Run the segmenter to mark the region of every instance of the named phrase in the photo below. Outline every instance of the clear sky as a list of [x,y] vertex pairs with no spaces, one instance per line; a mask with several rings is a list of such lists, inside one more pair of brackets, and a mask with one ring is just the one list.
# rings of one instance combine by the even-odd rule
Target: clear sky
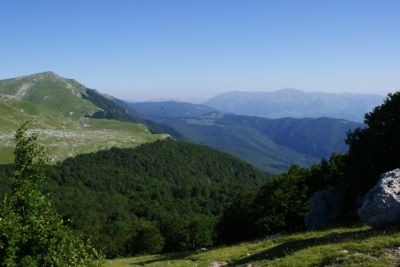
[[311,91],[385,93],[400,89],[400,0],[230,0],[95,0],[35,0],[0,0],[0,79],[51,70],[63,76],[76,79],[87,86],[118,97],[134,99],[173,98],[206,98],[222,92],[232,90],[255,91],[268,91],[284,88],[295,88]]

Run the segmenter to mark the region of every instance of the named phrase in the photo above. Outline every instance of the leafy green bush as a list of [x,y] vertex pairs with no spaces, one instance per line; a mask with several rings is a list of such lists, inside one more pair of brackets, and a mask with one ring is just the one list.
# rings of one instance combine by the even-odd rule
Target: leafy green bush
[[191,250],[210,246],[214,244],[216,232],[215,225],[218,219],[214,216],[210,216],[198,214],[192,214],[183,216],[175,215],[168,215],[161,218],[159,223],[161,232],[166,240],[166,245],[165,250],[170,251]]
[[153,254],[161,252],[164,246],[165,242],[164,238],[161,234],[159,230],[153,223],[143,220],[138,220],[135,224],[134,229],[135,227],[134,233],[131,240],[129,241],[129,245],[127,246],[130,251],[127,253],[132,255],[139,254]]
[[236,200],[229,208],[225,210],[218,226],[219,242],[224,243],[229,243],[261,237],[275,232],[286,231],[291,231],[300,229],[304,227],[303,219],[306,212],[310,195],[309,186],[307,180],[309,173],[308,169],[292,166],[287,173],[278,175],[264,184],[255,195],[245,195]]
[[307,180],[308,170],[297,166],[292,166],[287,173],[279,175],[269,181],[263,186],[261,188],[254,199],[252,207],[253,211],[256,215],[255,226],[261,234],[267,234],[279,231],[289,230],[291,231],[302,228],[304,224],[303,221],[304,216],[307,211],[309,194]]
[[0,207],[0,266],[76,266],[80,265],[89,266],[99,266],[101,262],[101,256],[96,250],[92,248],[88,241],[83,241],[81,237],[64,226],[63,221],[53,208],[50,201],[40,191],[40,186],[45,179],[44,168],[45,160],[43,149],[36,144],[37,135],[29,135],[25,124],[16,132],[15,165],[15,172],[11,192],[3,200]]

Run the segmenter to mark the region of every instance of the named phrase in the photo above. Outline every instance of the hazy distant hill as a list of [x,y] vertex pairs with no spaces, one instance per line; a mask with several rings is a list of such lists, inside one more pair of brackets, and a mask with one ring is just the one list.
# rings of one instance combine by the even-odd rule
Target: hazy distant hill
[[300,153],[308,155],[315,158],[328,158],[334,152],[346,152],[347,146],[344,141],[346,133],[350,128],[352,130],[358,127],[363,127],[363,124],[340,119],[328,118],[324,117],[318,118],[306,118],[300,119],[292,118],[270,119],[252,116],[244,116],[229,114],[218,120],[218,122],[227,125],[238,125],[254,129],[261,133],[266,137],[272,140],[276,143],[283,146],[288,147]]
[[300,90],[290,89],[283,89],[273,92],[243,92],[233,91],[218,95],[205,102],[205,104],[215,108],[221,111],[244,115],[249,115],[260,116],[270,118],[279,118],[288,117],[301,118],[308,117],[312,118],[325,117],[346,119],[352,121],[362,122],[364,114],[372,110],[372,108],[382,103],[384,96],[375,95],[342,93],[340,94],[316,92],[304,92]]
[[150,118],[180,118],[195,117],[208,114],[212,112],[216,112],[217,110],[211,107],[205,105],[186,103],[174,101],[163,101],[161,102],[139,102],[132,105],[136,110]]
[[64,78],[52,72],[45,72],[37,74],[19,77],[0,81],[0,163],[7,163],[13,161],[13,138],[14,132],[24,121],[30,121],[30,128],[34,131],[40,133],[40,142],[45,144],[54,160],[59,160],[85,152],[91,152],[113,147],[133,147],[145,142],[151,142],[164,137],[164,135],[152,135],[144,125],[131,122],[139,122],[139,119],[132,116],[123,108],[117,105],[113,101],[94,90],[88,89],[74,80]]
[[[347,150],[344,141],[347,130],[362,126],[362,124],[339,119],[324,118],[310,119],[297,119],[291,118],[273,119],[251,116],[243,116],[222,113],[202,105],[174,102],[143,102],[141,103],[131,103],[130,106],[149,119],[156,120],[173,128],[181,134],[184,139],[213,147],[217,149],[234,155],[270,172],[279,172],[285,170],[292,164],[307,166],[317,161],[321,158],[327,158],[333,152],[343,152]],[[192,115],[185,117],[185,113]]]

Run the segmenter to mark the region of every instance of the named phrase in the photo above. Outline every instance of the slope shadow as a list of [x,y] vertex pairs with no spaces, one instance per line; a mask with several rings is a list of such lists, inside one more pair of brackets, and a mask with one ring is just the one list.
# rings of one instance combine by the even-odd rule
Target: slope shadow
[[398,231],[398,229],[379,230],[369,229],[367,230],[352,232],[339,233],[333,232],[323,236],[299,240],[289,241],[274,247],[265,250],[244,258],[231,262],[230,262],[228,266],[234,266],[242,264],[252,263],[256,261],[263,260],[272,260],[276,258],[280,258],[288,256],[298,251],[312,247],[322,245],[336,243],[340,243],[350,241],[355,241],[367,239],[367,238],[384,234],[392,233],[393,232]]
[[145,260],[133,263],[129,263],[130,266],[144,266],[147,264],[156,263],[165,261],[176,260],[181,260],[189,256],[194,254],[194,252],[177,252],[179,253],[163,254],[161,255],[157,258]]

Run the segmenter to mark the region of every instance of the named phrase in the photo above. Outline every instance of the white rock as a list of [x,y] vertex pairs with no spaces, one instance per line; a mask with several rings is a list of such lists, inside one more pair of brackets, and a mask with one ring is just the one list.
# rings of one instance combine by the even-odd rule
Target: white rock
[[367,194],[361,207],[358,211],[358,214],[362,222],[376,228],[400,224],[400,169],[396,169],[382,174],[378,182]]

